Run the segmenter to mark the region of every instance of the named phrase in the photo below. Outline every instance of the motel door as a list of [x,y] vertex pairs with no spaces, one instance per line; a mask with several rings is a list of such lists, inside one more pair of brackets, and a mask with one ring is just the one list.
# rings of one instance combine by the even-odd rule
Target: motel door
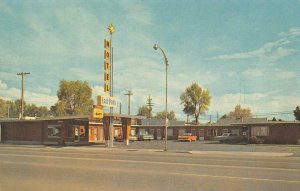
[[99,132],[100,130],[99,137],[99,141],[102,142],[104,141],[103,135],[104,135],[103,131],[103,127],[100,127]]
[[161,129],[157,129],[157,140],[161,140]]
[[98,127],[94,127],[93,136],[94,141],[97,141],[98,139]]
[[79,142],[79,136],[80,138],[79,133],[80,131],[79,126],[75,126],[74,129],[75,138],[74,142]]
[[199,140],[204,140],[204,129],[199,129]]

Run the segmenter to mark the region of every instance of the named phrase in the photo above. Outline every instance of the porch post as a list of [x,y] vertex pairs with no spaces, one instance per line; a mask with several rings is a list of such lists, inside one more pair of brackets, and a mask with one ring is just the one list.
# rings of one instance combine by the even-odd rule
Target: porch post
[[109,131],[110,121],[110,117],[106,116],[104,116],[103,119],[103,128],[105,143],[106,147],[109,147]]
[[131,119],[129,118],[121,118],[122,126],[122,132],[124,143],[125,145],[129,145],[129,137],[131,129]]

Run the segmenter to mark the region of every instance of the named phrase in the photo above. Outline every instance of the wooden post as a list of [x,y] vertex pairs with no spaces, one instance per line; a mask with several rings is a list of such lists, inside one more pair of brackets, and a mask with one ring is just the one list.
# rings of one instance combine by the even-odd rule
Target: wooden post
[[129,145],[129,139],[131,128],[131,119],[129,118],[121,118],[122,126],[122,131],[124,143],[125,145]]
[[104,134],[105,144],[108,148],[109,144],[109,131],[110,121],[110,117],[105,116],[104,118],[103,116],[103,130]]

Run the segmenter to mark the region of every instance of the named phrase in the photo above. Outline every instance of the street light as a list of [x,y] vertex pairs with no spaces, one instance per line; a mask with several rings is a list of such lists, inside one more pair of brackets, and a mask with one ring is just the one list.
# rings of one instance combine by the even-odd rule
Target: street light
[[162,51],[165,61],[166,69],[166,93],[165,108],[166,113],[165,120],[165,149],[163,150],[167,151],[167,134],[168,120],[167,116],[168,112],[167,107],[167,96],[168,98],[167,93],[167,73],[168,67],[169,63],[168,65],[168,60],[166,56],[164,51],[163,50],[158,44],[154,44],[153,48],[156,50],[159,49]]

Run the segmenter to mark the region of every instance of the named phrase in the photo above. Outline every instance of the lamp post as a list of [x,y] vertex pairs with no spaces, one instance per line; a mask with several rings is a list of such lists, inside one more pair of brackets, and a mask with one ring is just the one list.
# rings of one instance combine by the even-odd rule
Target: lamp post
[[[110,96],[113,97],[113,54],[112,39],[112,35],[115,31],[113,24],[110,24],[107,28],[110,34],[110,44],[111,42],[110,51],[111,53],[110,60],[111,58],[110,63],[111,63],[110,68],[111,66],[110,70],[111,74],[110,72],[111,79],[110,84]],[[113,139],[114,123],[113,111],[113,107],[111,107],[110,110],[110,112],[112,116],[110,117],[109,130],[109,147],[113,147]]]
[[168,60],[165,53],[161,47],[157,44],[154,44],[153,48],[156,50],[159,49],[162,51],[165,61],[166,69],[166,82],[165,80],[166,85],[165,90],[166,94],[165,107],[166,114],[165,119],[165,147],[164,151],[167,151],[167,134],[168,120],[167,116],[168,112],[167,107],[167,96],[168,98],[167,93],[167,75],[168,67],[169,63],[168,65]]

